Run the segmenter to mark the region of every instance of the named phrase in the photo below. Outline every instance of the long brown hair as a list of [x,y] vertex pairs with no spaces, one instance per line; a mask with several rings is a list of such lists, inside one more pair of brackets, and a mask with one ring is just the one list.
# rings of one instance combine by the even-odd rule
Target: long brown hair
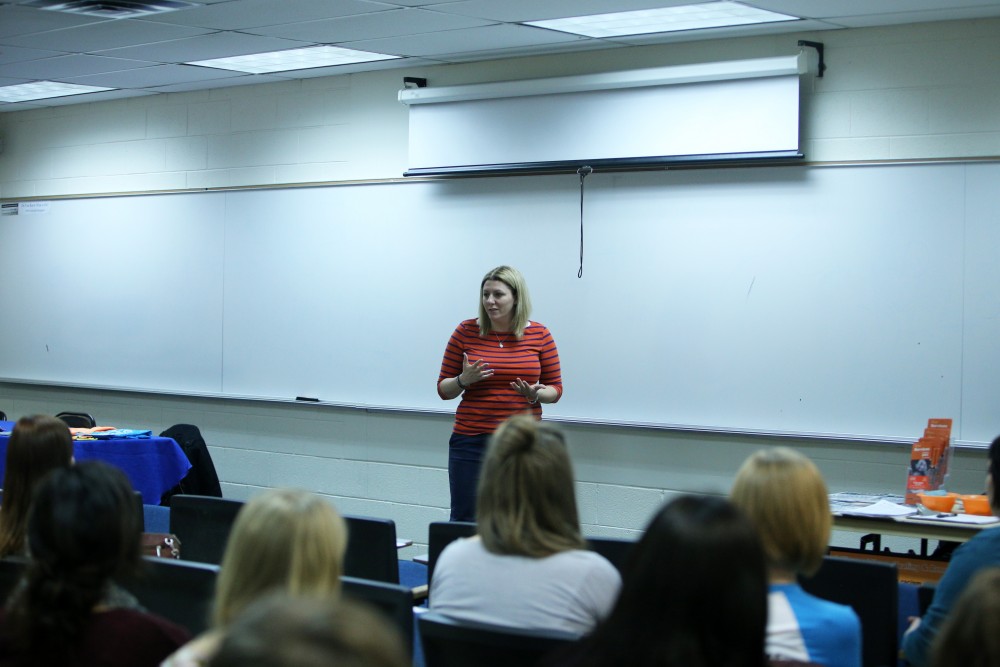
[[0,512],[0,557],[23,553],[28,513],[33,493],[39,481],[51,470],[70,465],[73,455],[72,439],[68,426],[62,421],[48,415],[23,416],[16,424],[8,443],[3,488],[2,508]]
[[562,433],[553,425],[538,421],[529,414],[513,416],[501,424],[492,437],[485,455],[478,489],[477,510],[478,532],[485,548],[492,553],[518,555],[539,558],[563,551],[586,547],[580,529],[575,493],[573,470]]

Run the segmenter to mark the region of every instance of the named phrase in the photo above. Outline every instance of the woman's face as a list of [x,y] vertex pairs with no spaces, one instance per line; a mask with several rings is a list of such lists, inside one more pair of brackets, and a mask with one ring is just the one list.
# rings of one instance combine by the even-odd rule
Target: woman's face
[[516,301],[509,286],[498,280],[486,280],[482,288],[482,298],[484,307],[494,326],[501,325],[508,327]]

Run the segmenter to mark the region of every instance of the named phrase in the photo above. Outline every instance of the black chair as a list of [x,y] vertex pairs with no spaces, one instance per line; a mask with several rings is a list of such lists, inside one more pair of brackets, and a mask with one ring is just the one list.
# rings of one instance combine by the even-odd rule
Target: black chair
[[866,667],[895,667],[898,659],[898,572],[895,564],[858,559],[826,556],[818,573],[812,577],[800,581],[805,591],[821,598],[851,606],[859,617],[862,628],[862,664]]
[[123,587],[130,591],[146,609],[186,628],[195,636],[209,628],[209,618],[219,569],[218,565],[144,556],[144,571],[135,577],[122,583]]
[[216,564],[220,564],[224,553],[227,541],[237,514],[244,504],[242,501],[205,496],[178,494],[172,497],[169,521],[169,532],[177,536],[182,544],[181,557],[185,560]]
[[198,427],[190,424],[176,424],[162,432],[160,436],[175,440],[191,464],[191,468],[179,483],[164,493],[160,501],[161,505],[169,505],[170,498],[178,494],[222,497],[222,490],[214,464],[205,441]]
[[586,537],[589,549],[605,557],[621,573],[636,542],[635,540],[622,538],[600,537]]
[[513,665],[520,667],[531,667],[553,652],[578,640],[579,636],[563,632],[520,629],[454,620],[432,611],[417,615],[417,623],[426,667],[507,667]]
[[348,531],[348,542],[345,555],[343,574],[347,576],[395,584],[399,584],[399,567],[396,540],[396,530],[394,520],[361,516],[343,515]]
[[476,524],[472,522],[431,522],[428,529],[428,583],[432,582],[434,569],[437,561],[446,546],[457,539],[470,537],[476,534]]
[[7,421],[7,417],[5,413],[6,412],[0,411],[0,421]]
[[71,428],[92,428],[97,425],[94,417],[87,413],[79,412],[61,412],[54,416],[63,421]]
[[407,650],[412,652],[414,635],[413,609],[414,599],[412,590],[402,585],[343,576],[341,580],[344,595],[353,599],[362,601],[374,607],[385,615],[390,623],[399,630]]

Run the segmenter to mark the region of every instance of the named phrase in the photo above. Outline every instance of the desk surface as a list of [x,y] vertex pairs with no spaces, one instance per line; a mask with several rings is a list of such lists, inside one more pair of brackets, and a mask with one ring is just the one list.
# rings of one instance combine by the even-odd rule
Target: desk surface
[[[125,472],[135,489],[140,492],[145,504],[159,504],[162,494],[177,484],[192,466],[178,444],[171,438],[151,437],[139,439],[74,440],[74,458],[79,461],[99,459],[117,466]],[[0,436],[0,480],[2,480],[5,469],[8,436]],[[0,430],[8,431],[14,426],[14,422],[0,422]]]

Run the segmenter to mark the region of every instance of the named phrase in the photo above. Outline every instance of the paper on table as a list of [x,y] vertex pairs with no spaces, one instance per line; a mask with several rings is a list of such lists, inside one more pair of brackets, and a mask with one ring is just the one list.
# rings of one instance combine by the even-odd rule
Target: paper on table
[[840,513],[847,515],[855,515],[881,517],[898,517],[916,514],[918,510],[914,507],[896,504],[883,499],[867,506],[845,509]]
[[961,514],[954,514],[956,515],[946,516],[934,515],[914,517],[914,519],[964,524],[971,524],[980,525],[996,523],[1000,521],[997,517],[992,516]]

